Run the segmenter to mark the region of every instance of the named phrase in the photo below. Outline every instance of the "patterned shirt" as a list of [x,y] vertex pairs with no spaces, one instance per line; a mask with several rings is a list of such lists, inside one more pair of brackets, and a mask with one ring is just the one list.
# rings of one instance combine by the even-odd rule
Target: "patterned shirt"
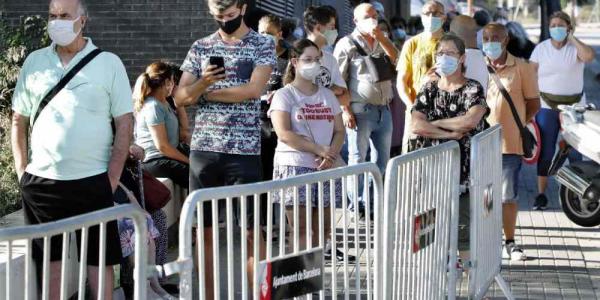
[[[485,97],[485,92],[481,84],[476,81],[468,78],[466,84],[454,91],[449,92],[439,89],[438,85],[438,81],[431,81],[424,84],[419,93],[412,111],[416,111],[424,114],[429,122],[457,117],[465,115],[471,108],[477,105],[481,105],[487,108]],[[461,154],[461,184],[468,184],[468,176],[470,168],[470,146],[471,138],[488,127],[484,117],[473,130],[467,133],[458,141],[460,146]],[[418,136],[409,142],[409,151],[413,151],[424,148],[441,144],[448,140],[427,138],[429,137]]]
[[[195,124],[192,137],[191,150],[244,155],[260,155],[260,99],[249,99],[240,103],[198,102],[195,118]],[[225,62],[226,78],[212,85],[209,90],[216,90],[244,85],[248,83],[255,68],[262,66],[274,67],[277,63],[274,43],[272,39],[263,36],[251,30],[238,42],[224,42],[218,32],[197,41],[193,44],[182,65],[181,70],[192,74],[198,78],[201,77],[202,70],[208,63],[210,57],[217,56],[223,57]]]

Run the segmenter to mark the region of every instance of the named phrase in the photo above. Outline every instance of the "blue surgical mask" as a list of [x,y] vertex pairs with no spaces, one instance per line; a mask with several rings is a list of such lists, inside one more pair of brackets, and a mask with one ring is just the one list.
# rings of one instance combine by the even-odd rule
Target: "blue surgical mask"
[[568,34],[567,29],[566,27],[552,27],[554,28],[550,28],[550,35],[552,39],[558,42],[560,42],[564,41]]
[[398,28],[394,30],[393,33],[395,39],[404,39],[406,38],[406,34],[405,30]]
[[483,45],[483,49],[482,49],[485,54],[489,59],[494,60],[498,59],[502,54],[503,53],[502,44],[499,42],[484,42]]
[[450,75],[454,74],[458,67],[458,62],[460,61],[456,58],[452,56],[448,55],[444,55],[442,56],[437,58],[436,65],[437,70],[440,72],[442,76],[446,77]]
[[442,27],[442,19],[438,17],[436,17],[423,15],[422,14],[421,19],[424,29],[424,31],[427,32],[431,33],[436,32]]

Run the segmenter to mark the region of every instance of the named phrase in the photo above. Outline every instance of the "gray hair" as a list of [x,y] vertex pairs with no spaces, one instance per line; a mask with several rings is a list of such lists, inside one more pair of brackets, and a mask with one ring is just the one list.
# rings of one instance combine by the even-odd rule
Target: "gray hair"
[[80,16],[87,16],[87,5],[85,1],[86,0],[79,0],[79,4],[78,13]]
[[244,5],[245,4],[245,0],[209,0],[207,1],[209,8],[210,8],[215,10],[219,12],[222,12],[235,5],[240,6]]

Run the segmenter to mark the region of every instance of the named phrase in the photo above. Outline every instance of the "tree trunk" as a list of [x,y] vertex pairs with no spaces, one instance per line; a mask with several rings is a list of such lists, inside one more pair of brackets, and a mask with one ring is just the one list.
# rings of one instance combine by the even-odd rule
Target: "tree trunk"
[[555,12],[561,10],[560,4],[560,0],[540,0],[541,14],[541,22],[540,42],[549,38],[549,16]]

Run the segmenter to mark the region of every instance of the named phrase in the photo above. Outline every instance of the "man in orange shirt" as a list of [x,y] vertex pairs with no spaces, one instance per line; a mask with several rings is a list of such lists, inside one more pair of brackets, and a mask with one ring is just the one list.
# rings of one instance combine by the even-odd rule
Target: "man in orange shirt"
[[[514,238],[518,209],[517,197],[518,191],[518,179],[521,166],[523,153],[521,136],[508,102],[503,96],[500,88],[490,75],[487,96],[487,103],[490,109],[488,120],[490,125],[502,124],[502,151],[503,155],[502,180],[503,214],[503,223],[505,238],[505,249],[511,260],[525,260],[526,256],[516,244]],[[487,63],[492,67],[509,94],[517,110],[521,122],[525,124],[534,117],[540,108],[540,102],[537,81],[537,74],[533,66],[523,59],[517,58],[507,52],[508,34],[506,28],[499,24],[489,24],[484,27],[483,36],[483,50],[486,56]]]

